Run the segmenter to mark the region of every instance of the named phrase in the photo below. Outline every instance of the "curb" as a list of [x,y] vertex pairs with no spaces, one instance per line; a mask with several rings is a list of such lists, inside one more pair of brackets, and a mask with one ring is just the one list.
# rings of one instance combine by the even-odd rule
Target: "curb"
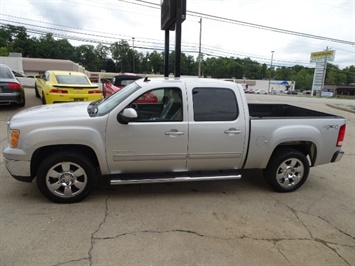
[[348,108],[347,108],[335,105],[329,104],[326,105],[328,106],[339,110],[346,111],[352,113],[354,113],[355,115],[355,109],[351,109],[351,105],[350,104]]

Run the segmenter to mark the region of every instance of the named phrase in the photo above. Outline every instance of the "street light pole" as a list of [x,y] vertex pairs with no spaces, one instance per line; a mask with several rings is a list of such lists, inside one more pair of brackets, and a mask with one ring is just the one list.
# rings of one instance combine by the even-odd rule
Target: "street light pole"
[[200,24],[200,28],[199,43],[199,57],[198,72],[198,76],[200,79],[201,75],[201,62],[202,58],[200,57],[202,57],[201,50],[201,44],[202,28],[202,19],[201,17],[199,22]]
[[272,69],[273,59],[273,55],[274,51],[271,51],[271,58],[270,73],[269,77],[268,90],[268,95],[270,92],[270,86],[272,73]]
[[134,43],[135,37],[132,37],[132,45],[133,43],[132,47],[133,47],[132,54],[133,56],[132,55],[133,61],[133,73],[135,73],[135,63],[134,48]]

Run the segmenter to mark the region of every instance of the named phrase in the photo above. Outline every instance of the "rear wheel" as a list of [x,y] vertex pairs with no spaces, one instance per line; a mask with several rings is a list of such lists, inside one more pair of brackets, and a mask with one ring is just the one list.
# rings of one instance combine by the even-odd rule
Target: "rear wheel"
[[46,104],[46,101],[44,93],[42,91],[42,104],[46,105],[44,104]]
[[20,107],[24,107],[26,102],[25,99],[25,97],[23,97],[22,100],[18,105]]
[[275,191],[282,192],[290,192],[296,190],[303,185],[308,177],[310,168],[309,162],[304,154],[295,149],[289,148],[282,148],[275,152],[272,157],[267,167],[264,172],[264,177],[266,181]]
[[35,96],[38,98],[40,98],[40,95],[38,91],[37,85],[35,83]]
[[86,198],[93,190],[96,186],[97,182],[97,173],[91,161],[84,155],[80,153],[75,153],[68,151],[63,151],[51,155],[44,160],[38,168],[37,177],[37,185],[42,194],[50,200],[57,203],[71,203],[78,202]]

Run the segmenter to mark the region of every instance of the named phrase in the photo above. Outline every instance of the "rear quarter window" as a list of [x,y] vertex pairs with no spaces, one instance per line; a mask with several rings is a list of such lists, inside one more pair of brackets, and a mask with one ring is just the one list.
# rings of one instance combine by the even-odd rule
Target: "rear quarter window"
[[6,67],[4,66],[0,66],[0,78],[9,79],[14,79],[12,72]]
[[192,90],[193,100],[194,121],[232,121],[236,120],[239,114],[237,102],[234,91],[227,88],[195,88]]

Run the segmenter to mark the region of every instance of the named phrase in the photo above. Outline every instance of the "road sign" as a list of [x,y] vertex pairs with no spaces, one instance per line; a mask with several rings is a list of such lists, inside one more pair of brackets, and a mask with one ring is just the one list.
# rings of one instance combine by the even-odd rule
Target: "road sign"
[[334,60],[335,54],[335,50],[328,50],[324,51],[311,53],[310,61],[311,63],[322,62],[326,61],[329,62],[333,62]]
[[325,75],[326,67],[326,62],[322,61],[324,62],[317,62],[314,74],[312,88],[312,94],[313,96],[313,91],[319,91],[322,89],[323,85],[323,80]]

